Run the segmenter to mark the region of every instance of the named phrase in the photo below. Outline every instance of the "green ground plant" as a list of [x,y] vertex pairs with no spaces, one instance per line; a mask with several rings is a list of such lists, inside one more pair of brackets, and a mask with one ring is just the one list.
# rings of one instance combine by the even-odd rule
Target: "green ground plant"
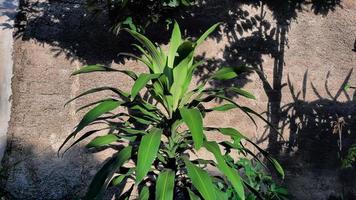
[[[280,176],[284,178],[284,172],[279,163],[266,152],[236,129],[231,127],[209,127],[204,125],[203,120],[206,114],[213,112],[223,112],[234,109],[238,109],[249,116],[254,123],[253,115],[263,119],[258,113],[226,96],[226,93],[235,93],[243,98],[256,99],[252,94],[238,87],[216,88],[209,88],[205,85],[210,80],[222,81],[232,79],[248,69],[244,67],[223,67],[213,75],[193,89],[191,84],[194,71],[202,62],[196,62],[194,54],[196,49],[219,24],[214,25],[195,41],[182,39],[181,30],[175,22],[170,42],[169,51],[165,52],[143,35],[133,30],[127,30],[141,45],[133,45],[142,53],[142,57],[132,56],[146,65],[148,72],[139,74],[128,70],[120,70],[98,65],[85,66],[72,74],[75,75],[96,72],[118,72],[123,73],[130,77],[134,83],[130,92],[123,91],[117,88],[109,87],[94,88],[81,94],[67,103],[83,96],[106,90],[113,92],[114,96],[84,106],[78,109],[91,108],[84,116],[75,129],[67,138],[60,149],[73,138],[82,133],[84,128],[96,124],[103,124],[104,128],[91,130],[82,134],[66,150],[93,134],[102,133],[103,129],[108,133],[96,137],[87,144],[87,148],[99,149],[116,146],[117,153],[110,158],[95,175],[83,199],[101,199],[110,185],[122,188],[131,180],[135,182],[127,191],[117,195],[123,199],[128,198],[131,194],[135,185],[138,189],[139,199],[157,199],[161,200],[178,199],[204,199],[208,200],[239,199],[274,199],[265,194],[261,186],[262,182],[266,183],[267,176],[261,177],[262,170],[256,170],[247,157],[254,158],[261,166],[265,166],[251,148],[247,148],[245,143],[250,143],[273,167]],[[208,140],[208,134],[220,134],[228,136],[229,140],[216,142]],[[197,154],[202,148],[211,153],[216,158],[213,160],[203,159]],[[208,107],[206,104],[217,99],[222,100],[223,104],[216,107]],[[270,192],[285,194],[281,189],[274,186],[269,181]],[[235,157],[231,156],[232,151],[238,152],[241,156]],[[212,175],[210,171],[215,171],[219,174]]]
[[[342,169],[343,168],[352,168],[356,163],[356,144],[352,144],[347,151],[347,153],[341,160]],[[344,86],[344,90],[346,91],[351,89],[356,90],[356,87],[353,86],[348,83]],[[354,100],[356,100],[356,91],[354,94]]]

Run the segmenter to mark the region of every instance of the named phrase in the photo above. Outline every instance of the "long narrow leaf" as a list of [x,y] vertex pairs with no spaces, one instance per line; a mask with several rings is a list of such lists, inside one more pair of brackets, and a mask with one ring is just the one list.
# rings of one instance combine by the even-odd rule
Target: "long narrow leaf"
[[97,87],[99,88],[94,88],[84,92],[73,98],[67,102],[66,102],[64,106],[68,105],[68,104],[77,99],[86,95],[94,93],[108,90],[113,92],[117,94],[121,97],[128,98],[129,94],[113,87]]
[[212,33],[221,23],[217,23],[215,24],[208,29],[196,42],[197,47],[198,46]]
[[172,35],[170,41],[170,45],[168,57],[168,67],[173,68],[174,62],[174,60],[176,56],[178,48],[182,41],[181,36],[181,32],[179,26],[177,22],[175,22],[174,25],[173,32],[172,30]]
[[138,153],[137,163],[136,174],[136,184],[139,184],[143,179],[146,175],[150,169],[153,162],[157,156],[157,152],[158,152],[161,141],[161,137],[162,131],[161,129],[153,128],[149,133],[142,137],[142,139],[139,146]]
[[76,71],[71,74],[71,76],[87,73],[96,72],[119,72],[127,75],[133,79],[134,80],[138,79],[137,78],[137,76],[133,71],[125,70],[120,70],[114,69],[110,67],[108,67],[98,64],[94,65],[87,65]]
[[186,108],[182,107],[184,108],[179,109],[181,115],[184,122],[185,122],[189,129],[192,135],[195,146],[195,149],[199,150],[201,147],[203,143],[203,123],[202,116],[199,110],[195,108],[191,109]]
[[78,70],[77,70],[70,75],[72,76],[80,74],[95,72],[109,72],[116,71],[118,70],[108,67],[98,64],[94,65],[87,65],[82,67]]
[[99,136],[93,139],[90,143],[86,145],[86,148],[96,148],[101,147],[105,145],[108,145],[118,140],[119,139],[116,135],[112,134],[107,134],[109,135]]
[[143,35],[137,32],[128,29],[124,29],[128,32],[137,40],[147,49],[149,53],[152,57],[154,64],[154,68],[153,72],[156,73],[161,73],[163,72],[163,68],[165,64],[160,52],[159,52],[154,44],[147,38]]
[[216,194],[214,185],[210,176],[206,171],[196,166],[188,160],[186,158],[184,161],[187,168],[188,173],[188,177],[191,179],[192,183],[194,186],[199,192],[205,200],[216,200],[218,199]]
[[153,79],[157,79],[161,74],[151,74],[141,73],[138,78],[135,82],[132,88],[131,93],[131,101],[133,101],[138,94],[146,85],[149,81]]
[[148,200],[150,196],[149,192],[149,188],[146,186],[145,186],[141,189],[139,197],[140,200]]
[[234,70],[232,67],[224,67],[220,69],[216,72],[215,73],[211,78],[212,78],[216,80],[227,80],[232,79],[238,76],[238,75]]
[[129,160],[131,156],[132,148],[133,147],[129,146],[120,151],[118,154],[105,163],[101,169],[97,172],[88,188],[88,190],[86,194],[84,199],[92,200],[97,198],[97,196],[103,193],[111,179],[113,174],[128,160]]
[[242,182],[241,178],[238,172],[234,169],[228,166],[226,162],[221,154],[218,144],[215,142],[208,142],[204,141],[204,147],[209,151],[214,154],[215,157],[218,163],[218,167],[221,172],[225,175],[230,182],[234,188],[236,192],[239,197],[239,199],[244,200],[245,198],[244,188]]
[[75,137],[78,132],[79,132],[91,123],[95,121],[96,119],[102,115],[115,109],[120,106],[121,102],[112,100],[107,100],[109,101],[105,101],[99,104],[88,112],[87,112],[79,123],[75,130],[68,136],[60,147],[58,151],[59,152],[68,141],[70,138]]
[[175,177],[175,173],[171,170],[163,170],[159,175],[156,184],[156,200],[173,200],[174,187]]

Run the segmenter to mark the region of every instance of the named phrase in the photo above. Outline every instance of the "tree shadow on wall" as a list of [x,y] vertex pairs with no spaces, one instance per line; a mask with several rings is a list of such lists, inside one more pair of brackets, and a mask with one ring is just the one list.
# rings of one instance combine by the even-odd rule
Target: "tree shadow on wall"
[[[222,38],[222,35],[226,35],[228,43],[223,50],[223,58],[207,58],[203,56],[201,59],[207,60],[207,64],[203,66],[197,71],[196,75],[204,79],[218,68],[222,66],[239,66],[243,65],[255,68],[257,74],[263,85],[264,91],[268,99],[267,112],[266,112],[268,121],[277,128],[281,120],[279,112],[281,107],[282,88],[287,85],[281,81],[284,75],[285,57],[285,49],[288,48],[288,33],[292,22],[297,21],[299,13],[305,11],[307,7],[312,10],[315,14],[326,16],[329,12],[333,11],[338,7],[342,7],[341,0],[314,0],[310,1],[300,0],[282,0],[250,1],[248,0],[236,2],[237,1],[208,1],[207,5],[212,7],[209,13],[203,9],[199,12],[195,13],[192,17],[184,21],[188,23],[187,27],[200,27],[197,25],[207,23],[207,19],[212,19],[225,22],[222,30],[217,34],[211,36],[218,40]],[[277,155],[280,148],[278,132],[274,129],[270,129],[268,134],[269,150],[272,154]],[[230,82],[225,82],[223,86],[243,86],[247,81],[246,76],[242,76],[239,80]],[[273,66],[265,66],[263,58],[267,56],[273,59]],[[272,75],[271,80],[267,78],[265,72],[271,67],[272,69]],[[257,14],[252,14],[243,6],[245,5],[254,8]],[[218,87],[223,83],[219,82],[211,82],[212,87]],[[268,11],[272,12],[272,19],[267,16]]]
[[[356,183],[354,179],[356,172],[352,169],[341,169],[341,161],[347,153],[351,145],[356,143],[356,90],[352,97],[344,90],[344,86],[348,83],[352,73],[352,69],[347,76],[337,92],[333,96],[328,86],[329,72],[324,83],[326,96],[321,95],[312,82],[310,84],[313,94],[319,98],[313,101],[306,101],[306,93],[308,85],[308,71],[305,72],[302,88],[297,90],[288,76],[288,84],[293,101],[281,107],[280,114],[281,122],[280,126],[282,132],[288,136],[283,144],[283,148],[280,149],[280,158],[287,172],[287,182],[298,182],[301,176],[311,179],[307,181],[305,179],[303,183],[313,185],[312,187],[322,190],[322,184],[326,187],[330,184],[335,186],[332,190],[337,192],[337,194],[323,194],[330,195],[330,199],[338,199],[342,196],[346,199],[356,199],[354,187]],[[338,181],[334,183],[322,183],[330,176],[336,176]],[[343,95],[346,100],[339,100]],[[261,138],[261,142],[269,138]],[[330,188],[324,188],[327,192]]]

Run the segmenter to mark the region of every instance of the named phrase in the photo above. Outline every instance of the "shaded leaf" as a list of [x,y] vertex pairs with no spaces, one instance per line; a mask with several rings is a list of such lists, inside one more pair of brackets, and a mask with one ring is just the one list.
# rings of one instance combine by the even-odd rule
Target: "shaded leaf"
[[221,23],[217,23],[215,24],[208,29],[196,42],[197,47],[198,46],[212,33]]
[[215,73],[211,78],[212,78],[216,80],[227,80],[232,79],[238,76],[238,75],[234,70],[232,67],[224,67],[220,69],[216,72]]
[[200,200],[200,198],[193,192],[188,188],[187,187],[188,191],[190,200]]
[[126,161],[130,159],[132,150],[132,146],[128,146],[120,151],[116,156],[112,157],[109,161],[105,163],[101,169],[97,172],[93,179],[88,188],[88,190],[84,198],[90,200],[94,199],[98,197],[98,195],[102,195],[104,191],[109,183],[112,176]]
[[237,87],[230,87],[232,88],[228,88],[228,91],[236,93],[243,96],[247,98],[256,100],[256,97],[254,95],[247,91]]
[[232,109],[237,108],[237,106],[233,104],[223,104],[225,105],[217,106],[212,108],[206,109],[206,112],[217,111],[227,111]]

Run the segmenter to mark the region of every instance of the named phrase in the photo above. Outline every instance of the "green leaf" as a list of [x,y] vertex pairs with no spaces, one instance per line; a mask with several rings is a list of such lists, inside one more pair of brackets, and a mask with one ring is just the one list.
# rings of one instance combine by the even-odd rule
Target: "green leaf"
[[84,134],[78,139],[74,142],[66,149],[65,150],[63,153],[64,154],[71,148],[76,144],[88,137],[93,134],[99,131],[105,130],[106,129],[110,129],[108,128],[104,128],[102,129],[92,130],[87,132]]
[[252,94],[247,91],[237,87],[230,87],[232,88],[228,88],[227,91],[230,91],[241,95],[247,98],[256,100],[256,97]]
[[209,142],[205,141],[204,143],[204,147],[209,151],[214,154],[215,157],[218,163],[218,168],[227,178],[230,182],[234,188],[236,192],[239,197],[239,199],[244,200],[245,198],[244,188],[239,173],[234,169],[228,166],[226,162],[221,154],[218,144],[215,142]]
[[78,70],[77,70],[70,75],[72,76],[85,73],[97,72],[101,72],[118,71],[112,68],[97,64],[95,65],[88,65],[84,66]]
[[346,85],[345,83],[344,90],[346,91],[351,88],[351,86],[348,82]]
[[75,137],[78,132],[79,132],[91,123],[95,121],[96,119],[102,115],[115,109],[120,106],[121,102],[113,100],[107,100],[109,101],[105,101],[99,104],[88,112],[87,112],[79,123],[75,130],[68,136],[60,147],[58,151],[59,152],[68,141],[70,138]]
[[103,193],[107,187],[110,182],[110,180],[113,175],[126,161],[130,159],[132,150],[132,146],[128,146],[121,150],[117,155],[113,157],[107,162],[106,162],[103,166],[97,173],[94,177],[88,188],[88,190],[84,198],[90,200],[95,199],[99,196],[104,194]]
[[146,186],[144,186],[141,190],[139,197],[140,200],[148,200],[150,195],[149,194],[149,188]]
[[132,88],[131,93],[131,101],[133,101],[138,94],[142,88],[144,88],[149,81],[153,79],[157,79],[161,74],[151,74],[141,73],[138,78],[135,82]]
[[173,70],[173,80],[174,80],[171,88],[170,91],[173,97],[173,110],[177,110],[176,109],[178,106],[179,101],[185,92],[184,84],[189,77],[188,71],[189,65],[190,62],[192,58],[192,54],[190,54],[177,65]]
[[188,173],[188,177],[191,179],[192,183],[194,186],[199,192],[205,200],[214,200],[218,199],[216,193],[214,185],[212,180],[209,174],[204,170],[196,166],[189,161],[190,160],[185,159],[184,161],[187,168]]
[[181,32],[179,26],[177,22],[175,22],[174,25],[170,42],[170,47],[168,57],[168,67],[173,68],[174,62],[174,60],[176,56],[178,48],[182,42],[181,36]]
[[109,134],[104,136],[99,136],[93,139],[90,143],[86,145],[86,148],[95,148],[102,147],[102,146],[110,144],[120,139],[115,135],[113,134]]
[[148,117],[155,120],[155,121],[159,121],[160,119],[161,118],[157,116],[156,112],[148,110],[142,105],[140,105],[136,104],[131,107],[128,107],[132,110],[138,112],[138,113],[141,117],[146,116],[144,117]]
[[165,67],[164,59],[161,54],[157,49],[155,45],[147,38],[143,35],[137,32],[128,29],[124,29],[128,32],[137,40],[147,49],[149,53],[152,57],[152,61],[154,62],[154,66],[152,67],[154,68],[153,72],[156,73],[162,73],[163,71],[164,65]]
[[238,75],[234,70],[232,67],[224,67],[220,69],[216,72],[215,73],[212,77],[213,79],[218,80],[227,80],[232,79],[238,76]]
[[274,168],[283,179],[284,179],[285,175],[283,168],[279,163],[277,160],[270,156],[270,154],[261,148],[255,143],[248,139],[245,139],[260,151],[262,155],[266,157],[268,161],[272,164]]
[[242,139],[246,139],[246,137],[240,132],[234,128],[217,128],[218,131],[224,135],[230,136],[236,141],[240,141]]
[[222,23],[217,23],[215,24],[208,29],[196,42],[196,46],[199,46],[212,32]]
[[178,48],[177,52],[178,56],[176,58],[175,56],[174,64],[177,65],[184,59],[189,55],[194,53],[195,48],[194,47],[194,43],[193,43],[190,41],[184,41]]
[[156,184],[156,200],[173,200],[174,187],[175,179],[175,172],[171,170],[163,170],[159,175]]
[[126,133],[134,135],[142,135],[146,133],[146,132],[142,130],[138,130],[133,128],[122,128],[120,127],[118,128]]
[[189,129],[192,135],[195,146],[195,149],[199,150],[201,147],[203,143],[203,123],[202,116],[199,110],[195,108],[191,109],[189,109],[184,107],[179,109],[181,115],[184,122],[185,122]]
[[88,65],[84,66],[80,69],[72,73],[71,76],[77,75],[80,74],[95,72],[119,72],[123,73],[127,75],[133,79],[135,80],[137,79],[137,75],[133,72],[128,70],[119,70],[108,67],[98,64],[94,65]]
[[267,157],[267,158],[272,164],[276,170],[280,175],[284,180],[285,175],[283,167],[282,167],[278,161],[270,156]]
[[77,99],[83,96],[94,93],[108,90],[113,92],[117,94],[121,97],[128,98],[129,96],[129,94],[118,89],[111,87],[97,87],[99,88],[94,88],[84,92],[73,98],[67,102],[66,102],[64,106],[68,105],[68,104]]
[[[96,105],[105,101],[112,100],[117,100],[112,98],[106,98],[108,99],[103,99],[90,103],[86,105],[82,106],[76,110],[76,113],[82,110],[92,106]],[[122,103],[124,103],[123,101]]]
[[206,109],[207,112],[216,111],[227,111],[232,109],[237,108],[234,104],[223,104],[225,105],[217,106],[212,108]]
[[85,127],[94,121],[99,117],[104,114],[113,110],[120,106],[121,102],[113,100],[109,100],[101,103],[96,106],[88,112],[87,112],[79,123],[77,127],[74,132],[74,133],[78,133],[80,131]]
[[156,159],[159,148],[161,141],[161,139],[162,129],[153,128],[149,133],[142,137],[142,139],[139,146],[138,153],[136,173],[136,184],[139,184],[143,179],[146,175],[150,169],[153,162]]
[[188,191],[190,200],[200,200],[200,198],[188,188],[187,187]]

